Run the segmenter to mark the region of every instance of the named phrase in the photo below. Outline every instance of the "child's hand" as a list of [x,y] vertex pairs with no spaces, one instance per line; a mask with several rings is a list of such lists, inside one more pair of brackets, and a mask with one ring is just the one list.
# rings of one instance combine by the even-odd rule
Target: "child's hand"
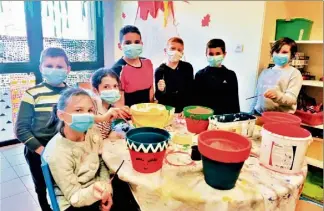
[[130,117],[131,116],[130,112],[130,108],[128,106],[124,106],[120,108],[118,109],[120,109],[119,116],[120,117],[124,119],[126,119]]
[[162,92],[165,90],[166,85],[164,80],[159,80],[158,85],[158,90]]
[[273,99],[277,98],[277,92],[274,90],[268,90],[264,93],[264,97],[271,99]]
[[111,208],[113,204],[112,196],[110,192],[106,192],[106,193],[103,197],[101,201],[101,210],[104,211],[110,211]]

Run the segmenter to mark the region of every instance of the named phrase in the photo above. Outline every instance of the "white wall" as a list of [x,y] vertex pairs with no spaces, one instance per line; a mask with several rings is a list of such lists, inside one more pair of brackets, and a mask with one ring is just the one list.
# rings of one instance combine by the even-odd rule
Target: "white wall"
[[[228,53],[224,63],[228,68],[234,70],[238,77],[240,102],[242,111],[249,111],[251,101],[245,101],[246,98],[254,95],[256,81],[259,62],[262,35],[265,1],[254,2],[250,1],[191,1],[188,3],[181,1],[173,1],[177,27],[174,26],[171,20],[166,28],[163,27],[163,12],[158,13],[158,18],[155,19],[149,18],[146,22],[138,18],[135,23],[137,7],[137,1],[122,1],[115,4],[115,37],[123,25],[136,23],[143,35],[144,49],[143,56],[150,58],[156,68],[164,59],[164,54],[163,50],[167,39],[173,36],[180,36],[185,41],[185,59],[193,65],[195,71],[204,68],[207,64],[205,54],[205,47],[207,42],[213,38],[221,38],[226,42],[227,52]],[[210,27],[201,27],[201,20],[206,14],[210,14],[211,18]],[[234,51],[236,44],[243,44],[245,50],[241,53],[235,53]],[[117,48],[117,43],[115,43],[115,59],[120,58],[121,53]],[[120,16],[124,11],[126,18],[124,19]]]

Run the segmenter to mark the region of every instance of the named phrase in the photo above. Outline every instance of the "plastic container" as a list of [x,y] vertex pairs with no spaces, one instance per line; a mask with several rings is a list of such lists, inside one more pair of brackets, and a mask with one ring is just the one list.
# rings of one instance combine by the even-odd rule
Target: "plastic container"
[[270,169],[278,172],[291,174],[300,172],[303,166],[304,161],[308,146],[312,139],[310,132],[300,127],[291,124],[275,123],[273,124],[265,124],[261,132],[262,136],[262,143],[261,143],[259,160],[262,165]]
[[169,143],[170,138],[170,134],[165,130],[157,128],[147,127],[143,127],[141,128],[137,128],[133,129],[126,133],[126,138],[127,146],[129,150],[133,168],[137,171],[141,173],[152,173],[157,171],[161,169],[163,164],[165,153]]
[[301,18],[295,18],[293,19],[277,19],[276,22],[276,31],[275,40],[279,40],[280,38],[287,37],[297,41],[300,40],[309,40],[313,23],[313,21],[307,19]]
[[237,133],[243,136],[248,137],[252,137],[253,135],[254,128],[256,121],[256,117],[252,115],[245,113],[241,112],[243,113],[231,114],[219,115],[215,115],[211,117],[209,117],[209,129],[211,130],[215,129],[219,130],[223,130]]
[[150,127],[163,128],[168,125],[173,118],[175,110],[174,108],[168,106],[168,107],[165,106],[160,104],[150,103],[143,103],[139,104],[132,105],[130,109],[132,116],[132,121],[135,127]]
[[216,130],[209,130],[201,133],[198,137],[198,149],[202,156],[203,171],[205,180],[207,184],[214,188],[222,190],[227,190],[232,189],[235,185],[245,160],[248,158],[251,150],[251,142],[246,138],[236,133],[226,131]]
[[323,112],[315,113],[314,114],[305,112],[306,111],[298,110],[295,113],[295,115],[299,117],[303,123],[307,124],[308,125],[315,126],[324,124],[323,123]]
[[262,120],[263,124],[274,123],[280,123],[289,124],[293,125],[300,126],[301,122],[301,119],[298,117],[294,115],[286,113],[280,112],[264,112],[262,115]]
[[214,111],[211,109],[206,107],[198,106],[189,106],[184,108],[184,115],[186,120],[187,128],[187,129],[189,132],[198,134],[208,129],[209,122],[208,118],[213,115]]

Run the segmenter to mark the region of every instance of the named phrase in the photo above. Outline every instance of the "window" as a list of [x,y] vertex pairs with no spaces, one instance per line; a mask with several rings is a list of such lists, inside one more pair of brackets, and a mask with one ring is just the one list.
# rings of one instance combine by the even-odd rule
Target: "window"
[[38,84],[42,80],[38,69],[40,53],[44,49],[50,47],[60,47],[64,49],[69,57],[73,71],[86,70],[93,70],[104,66],[103,43],[103,32],[102,1],[0,1],[0,73],[15,73],[34,72]]
[[95,10],[95,5],[94,1],[41,1],[42,10],[43,42],[45,48],[54,46],[63,48],[67,53],[72,62],[86,62],[90,61],[92,62],[97,60],[95,36],[95,18],[94,14]]
[[[26,62],[30,61],[29,60],[29,49],[27,41],[27,35],[25,19],[24,5],[24,1],[0,1],[0,59],[0,63]],[[22,15],[16,15],[20,13]]]

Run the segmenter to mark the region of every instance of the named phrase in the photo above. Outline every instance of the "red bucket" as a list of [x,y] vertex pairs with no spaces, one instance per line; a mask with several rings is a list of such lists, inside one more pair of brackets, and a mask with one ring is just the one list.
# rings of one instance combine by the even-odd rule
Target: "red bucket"
[[273,123],[280,123],[289,124],[293,125],[300,126],[302,121],[301,120],[300,118],[294,115],[286,113],[280,112],[264,112],[262,115],[262,120],[264,124]]
[[152,173],[157,171],[161,169],[162,167],[165,154],[170,138],[170,134],[166,131],[162,129],[149,127],[143,127],[141,128],[136,128],[131,130],[126,133],[126,140],[127,146],[129,150],[132,163],[134,170],[135,170],[141,173]]
[[198,134],[202,132],[207,130],[209,125],[209,121],[207,120],[198,120],[190,118],[186,118],[186,120],[187,130],[192,133]]

